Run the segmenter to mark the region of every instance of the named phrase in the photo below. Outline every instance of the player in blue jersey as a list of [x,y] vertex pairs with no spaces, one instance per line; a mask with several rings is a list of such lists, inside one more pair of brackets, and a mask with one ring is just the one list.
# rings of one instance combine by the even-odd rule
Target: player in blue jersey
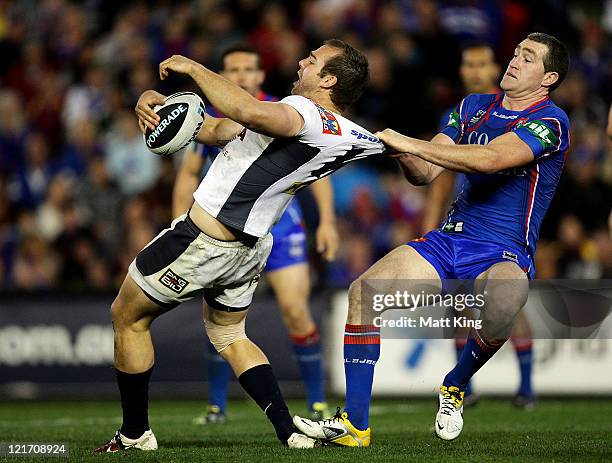
[[468,95],[450,115],[446,127],[429,142],[410,138],[388,129],[378,134],[385,144],[395,152],[406,177],[412,184],[423,185],[431,183],[445,168],[467,174],[460,193],[442,226],[419,239],[397,248],[375,264],[351,285],[349,292],[349,311],[345,330],[344,361],[346,380],[346,405],[344,411],[331,420],[315,422],[294,416],[294,424],[307,435],[345,446],[366,446],[370,445],[369,409],[374,370],[380,354],[380,330],[374,323],[371,285],[361,284],[370,280],[379,280],[376,290],[392,293],[397,289],[419,292],[423,291],[422,281],[427,279],[434,294],[442,292],[448,279],[473,279],[475,292],[484,296],[484,307],[481,313],[481,327],[471,331],[462,354],[456,365],[445,377],[439,392],[439,408],[435,423],[435,432],[441,439],[450,440],[458,437],[463,427],[463,402],[465,387],[470,379],[500,348],[509,337],[512,321],[527,300],[528,280],[534,275],[533,257],[541,223],[555,191],[569,146],[569,123],[566,114],[549,99],[549,94],[563,81],[569,66],[569,55],[564,45],[551,35],[533,32],[518,45],[500,83],[503,94]]
[[[497,85],[500,72],[500,68],[495,59],[495,52],[491,46],[483,42],[473,42],[464,47],[461,54],[460,77],[467,94],[499,94],[501,91]],[[531,379],[533,359],[532,339],[529,321],[523,310],[516,315],[513,325],[510,339],[516,354],[519,366],[520,376],[519,388],[513,400],[515,406],[528,410],[534,408],[535,400]],[[439,227],[452,199],[458,195],[465,180],[465,174],[446,170],[429,186],[422,227],[424,233]],[[455,346],[457,357],[459,359],[467,342],[468,328],[458,328],[455,334]],[[464,405],[468,406],[477,402],[478,396],[472,392],[471,381],[465,388]],[[449,119],[449,114],[445,114],[441,121],[441,131],[445,127]]]
[[[307,391],[307,406],[314,418],[329,418],[330,414],[325,401],[320,338],[317,327],[312,318],[309,307],[310,282],[305,230],[301,210],[297,201],[292,201],[279,221],[272,230],[273,246],[265,268],[268,281],[273,289],[292,342],[294,352],[300,368]],[[247,91],[261,101],[278,101],[274,97],[263,92],[261,88],[266,74],[260,67],[260,58],[255,50],[246,45],[237,45],[226,50],[222,57],[223,68],[221,74]],[[186,212],[193,203],[193,193],[200,182],[207,157],[215,157],[220,148],[193,143],[187,150],[178,173],[173,194],[173,216],[176,217]],[[205,413],[194,420],[199,424],[225,422],[226,416],[227,390],[232,373],[231,368],[220,356],[209,341],[207,358],[208,370],[209,404]],[[319,208],[320,222],[316,234],[317,248],[328,261],[333,259],[338,246],[338,235],[336,230],[332,188],[328,177],[312,184],[312,192]],[[214,118],[225,117],[216,108],[207,104],[206,112]]]

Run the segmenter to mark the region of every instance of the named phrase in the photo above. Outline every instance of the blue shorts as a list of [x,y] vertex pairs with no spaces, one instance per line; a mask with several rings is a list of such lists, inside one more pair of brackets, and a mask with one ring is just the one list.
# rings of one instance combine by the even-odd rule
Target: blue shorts
[[293,265],[307,262],[307,246],[305,230],[302,217],[302,212],[295,200],[290,203],[278,223],[272,228],[271,232],[273,236],[273,244],[272,249],[266,264],[265,271],[275,271]]
[[439,230],[433,230],[422,237],[407,243],[429,262],[434,266],[442,281],[454,279],[472,280],[496,263],[510,261],[515,263],[527,274],[530,279],[534,277],[535,271],[533,259],[527,252],[514,245],[508,245],[470,238],[456,232],[445,233]]

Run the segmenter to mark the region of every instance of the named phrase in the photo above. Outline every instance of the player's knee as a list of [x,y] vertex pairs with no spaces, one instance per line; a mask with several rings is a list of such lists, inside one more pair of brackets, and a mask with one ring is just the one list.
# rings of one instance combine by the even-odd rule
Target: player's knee
[[124,326],[126,318],[125,315],[125,305],[124,298],[119,294],[114,300],[111,306],[111,317],[113,326],[115,329],[119,329]]
[[283,295],[277,295],[277,301],[282,314],[285,319],[289,321],[297,320],[304,317],[304,315],[308,313],[308,296],[299,292],[293,296],[287,294]]
[[298,304],[289,304],[281,308],[284,321],[290,333],[302,332],[312,324],[312,321],[309,309],[307,304],[305,302]]
[[222,354],[226,349],[239,340],[248,339],[245,330],[245,324],[246,316],[236,323],[224,324],[220,324],[213,320],[209,313],[206,313],[204,319],[205,329],[211,343],[215,348],[218,353]]
[[519,312],[526,302],[528,295],[528,281],[517,280],[519,281],[507,281],[503,282],[497,281],[487,286],[488,299],[489,299],[488,303],[496,308],[505,312],[512,312],[512,316]]
[[349,312],[354,311],[360,311],[361,301],[361,292],[362,282],[360,277],[351,283],[349,287],[348,293],[349,301]]
[[111,313],[112,323],[115,330],[124,330],[129,329],[135,331],[141,331],[147,329],[150,324],[136,315],[137,311],[133,301],[128,300],[121,292],[115,299],[111,305]]

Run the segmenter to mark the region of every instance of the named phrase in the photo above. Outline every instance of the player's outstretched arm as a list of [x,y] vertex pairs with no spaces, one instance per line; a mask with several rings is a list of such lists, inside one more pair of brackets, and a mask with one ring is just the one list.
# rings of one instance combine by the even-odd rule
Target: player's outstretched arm
[[[436,164],[429,162],[400,149],[401,145],[392,145],[387,143],[381,138],[390,149],[396,152],[390,156],[396,158],[406,179],[414,185],[419,186],[426,185],[430,183],[439,176],[444,169]],[[443,144],[455,144],[450,138],[443,134],[437,134],[431,141]],[[379,137],[384,133],[379,132],[375,135]]]
[[316,244],[317,252],[322,253],[325,261],[334,261],[339,244],[339,237],[336,225],[336,217],[334,207],[333,188],[329,177],[324,177],[311,185],[313,195],[319,210],[319,225],[316,232]]
[[189,75],[197,84],[210,102],[215,107],[230,119],[254,131],[275,137],[289,137],[297,135],[302,128],[304,123],[301,115],[293,107],[281,103],[261,102],[237,85],[199,64],[185,57],[179,55],[175,55],[161,63],[159,67],[160,77],[163,81],[172,72]]
[[233,120],[226,118],[215,118],[206,114],[201,130],[196,137],[196,141],[202,144],[214,146],[223,146],[233,139],[238,134],[243,130],[243,126]]
[[487,145],[460,145],[441,143],[437,142],[435,138],[443,136],[451,140],[443,134],[439,134],[430,142],[416,139],[402,135],[390,129],[386,129],[377,135],[385,144],[398,151],[409,153],[421,159],[437,165],[441,167],[460,172],[490,174],[506,169],[521,166],[529,163],[534,160],[534,155],[528,144],[523,141],[512,131],[496,138]]
[[448,205],[453,191],[457,175],[453,172],[445,169],[430,186],[427,194],[422,223],[422,233],[424,234],[436,228],[440,223],[445,213],[448,209]]

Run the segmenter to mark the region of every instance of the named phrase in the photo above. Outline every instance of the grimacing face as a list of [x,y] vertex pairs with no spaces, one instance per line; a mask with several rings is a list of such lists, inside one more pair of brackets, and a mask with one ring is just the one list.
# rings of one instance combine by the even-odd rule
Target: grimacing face
[[483,46],[466,49],[462,54],[462,59],[460,69],[460,76],[467,93],[477,93],[475,94],[490,93],[495,91],[499,74],[499,67],[495,61],[493,51],[488,47]]
[[308,57],[304,58],[298,62],[299,68],[298,73],[298,80],[294,82],[291,93],[295,95],[308,96],[315,92],[326,78],[319,75],[328,60],[341,52],[337,48],[328,45],[324,45],[309,53]]
[[248,92],[255,97],[260,90],[265,78],[265,73],[259,66],[259,58],[255,53],[236,51],[225,56],[223,60],[223,66],[222,75]]
[[548,52],[548,46],[525,38],[516,48],[513,56],[500,82],[500,86],[507,94],[519,96],[536,92],[544,84],[548,86],[553,83],[559,78],[557,72],[545,72],[543,60]]

